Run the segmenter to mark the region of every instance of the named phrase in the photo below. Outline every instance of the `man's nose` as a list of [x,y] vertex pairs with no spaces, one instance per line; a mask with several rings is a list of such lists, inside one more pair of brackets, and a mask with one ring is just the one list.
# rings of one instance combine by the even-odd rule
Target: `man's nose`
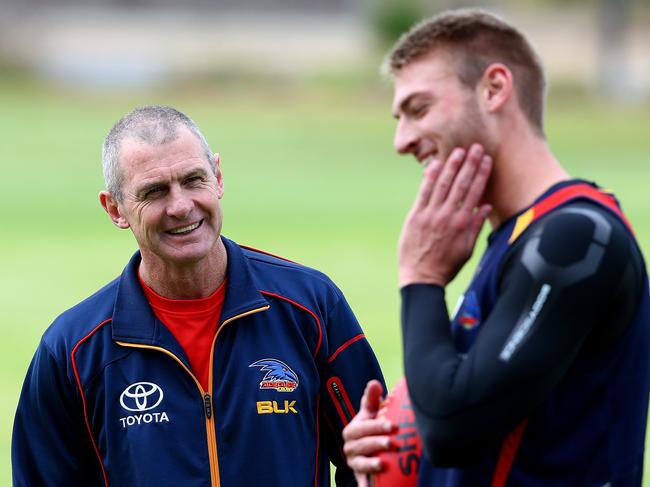
[[187,193],[180,187],[172,187],[169,194],[169,199],[167,207],[167,215],[179,219],[185,219],[190,213],[194,207],[193,201]]
[[404,120],[400,119],[396,128],[394,138],[394,149],[400,154],[405,154],[416,153],[418,139],[413,128],[406,124]]

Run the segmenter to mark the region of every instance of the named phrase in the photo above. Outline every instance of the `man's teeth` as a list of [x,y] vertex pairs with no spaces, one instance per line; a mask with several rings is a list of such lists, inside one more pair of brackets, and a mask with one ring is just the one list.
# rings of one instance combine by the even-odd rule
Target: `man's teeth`
[[171,230],[169,230],[169,233],[176,234],[185,233],[191,231],[195,229],[199,226],[200,222],[196,222],[198,223],[193,224],[183,227]]

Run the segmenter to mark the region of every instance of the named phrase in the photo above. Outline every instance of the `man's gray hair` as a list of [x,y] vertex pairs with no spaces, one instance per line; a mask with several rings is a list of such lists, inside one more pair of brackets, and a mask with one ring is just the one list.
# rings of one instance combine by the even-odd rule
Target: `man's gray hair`
[[151,145],[162,145],[175,140],[178,136],[177,128],[182,125],[188,128],[199,140],[212,170],[216,171],[212,152],[205,138],[191,118],[176,109],[169,107],[151,105],[137,108],[124,116],[111,128],[103,143],[102,162],[106,188],[120,203],[123,198],[122,186],[123,182],[123,175],[120,168],[120,152],[122,141],[126,138],[133,138]]

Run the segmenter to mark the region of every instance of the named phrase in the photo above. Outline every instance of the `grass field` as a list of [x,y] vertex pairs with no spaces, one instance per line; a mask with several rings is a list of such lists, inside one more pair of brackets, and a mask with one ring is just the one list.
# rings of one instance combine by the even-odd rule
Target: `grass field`
[[[378,355],[389,384],[401,374],[396,276],[396,241],[402,221],[419,183],[421,169],[410,159],[399,158],[392,153],[393,121],[389,114],[389,90],[374,86],[366,91],[358,87],[327,89],[323,86],[263,88],[255,84],[238,90],[188,87],[151,93],[103,94],[55,90],[23,79],[0,80],[0,162],[0,211],[4,228],[0,242],[2,269],[0,276],[1,321],[0,366],[0,485],[10,485],[10,438],[14,412],[24,374],[41,334],[55,316],[117,275],[135,248],[131,234],[115,229],[98,205],[97,194],[102,187],[99,145],[114,120],[134,106],[152,103],[171,104],[193,116],[215,151],[221,152],[226,189],[224,234],[236,240],[324,270],[340,285],[356,313]],[[595,180],[615,191],[635,226],[641,245],[650,252],[650,200],[647,187],[650,180],[650,107],[620,109],[557,99],[549,108],[547,134],[552,147],[574,176]],[[450,288],[448,298],[453,305],[470,273],[464,272]]]

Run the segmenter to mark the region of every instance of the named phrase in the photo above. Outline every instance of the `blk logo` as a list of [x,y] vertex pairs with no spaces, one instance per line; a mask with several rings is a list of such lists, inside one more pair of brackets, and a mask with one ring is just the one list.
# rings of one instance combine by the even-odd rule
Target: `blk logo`
[[156,384],[149,382],[137,382],[127,387],[122,393],[120,397],[120,403],[123,408],[129,411],[138,412],[148,411],[155,408],[162,402],[164,395],[162,389]]
[[256,402],[258,414],[287,414],[289,413],[298,414],[298,412],[295,408],[296,401],[294,400],[290,401],[286,400],[284,402],[284,407],[280,408],[277,401],[260,401]]

